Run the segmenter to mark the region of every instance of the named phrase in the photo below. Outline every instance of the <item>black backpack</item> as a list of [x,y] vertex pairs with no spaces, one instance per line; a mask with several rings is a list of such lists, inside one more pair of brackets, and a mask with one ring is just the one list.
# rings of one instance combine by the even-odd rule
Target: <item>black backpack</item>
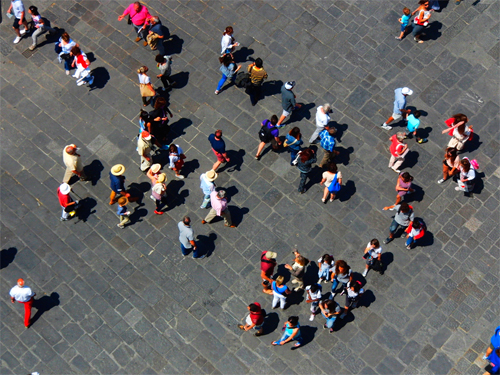
[[262,142],[270,142],[272,138],[271,129],[268,128],[268,124],[270,124],[270,121],[268,120],[264,120],[261,125],[261,127],[259,130],[258,134],[261,141]]
[[238,72],[235,79],[235,84],[237,87],[244,88],[248,86],[250,82],[250,74],[245,72]]

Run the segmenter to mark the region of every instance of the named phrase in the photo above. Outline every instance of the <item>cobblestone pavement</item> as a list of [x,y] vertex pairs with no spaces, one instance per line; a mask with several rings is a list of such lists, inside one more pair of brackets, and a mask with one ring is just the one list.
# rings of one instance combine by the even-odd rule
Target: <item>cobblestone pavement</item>
[[[187,179],[179,181],[168,171],[168,212],[158,217],[147,192],[142,206],[131,204],[134,224],[123,230],[117,229],[116,207],[108,205],[110,167],[117,162],[127,166],[127,181],[136,189],[148,189],[147,178],[139,172],[134,140],[141,103],[135,70],[144,63],[155,73],[153,53],[135,41],[131,26],[116,20],[128,3],[121,1],[35,1],[43,16],[68,32],[91,57],[96,80],[92,88],[78,87],[58,63],[50,42],[30,53],[26,37],[16,46],[10,20],[3,16],[1,26],[1,224],[2,254],[1,289],[1,374],[123,373],[296,374],[479,374],[486,363],[480,359],[499,320],[498,154],[499,146],[499,26],[500,2],[491,0],[452,2],[433,15],[424,44],[395,40],[402,9],[417,2],[379,1],[146,1],[152,13],[160,16],[174,38],[165,45],[174,58],[173,73],[180,85],[169,94],[174,138],[187,154]],[[405,166],[418,188],[412,203],[418,216],[424,218],[431,234],[425,246],[408,251],[400,238],[385,247],[386,274],[368,273],[364,301],[330,333],[322,329],[322,318],[308,322],[308,306],[301,296],[285,311],[272,310],[270,297],[261,293],[259,259],[261,250],[277,251],[279,264],[290,262],[294,245],[312,261],[327,251],[348,261],[362,281],[362,249],[371,238],[385,239],[391,219],[381,208],[393,202],[396,175],[388,169],[388,136],[399,129],[387,132],[377,127],[391,114],[395,88],[406,85],[415,90],[407,105],[424,111],[422,122],[430,141],[422,146],[409,139],[411,153]],[[267,152],[260,161],[254,160],[259,122],[281,110],[279,90],[283,81],[296,80],[296,95],[304,107],[291,123],[300,127],[307,140],[314,128],[315,106],[331,101],[339,133],[339,166],[346,186],[336,202],[322,205],[318,167],[305,195],[297,194],[298,172],[288,164],[288,153]],[[478,160],[481,172],[476,194],[470,199],[455,191],[453,183],[437,184],[447,135],[441,135],[445,119],[458,111],[468,115],[477,135],[466,154]],[[264,99],[254,108],[243,90],[231,86],[216,97],[213,92],[220,77],[217,60],[222,29],[231,24],[242,47],[234,54],[239,63],[261,56],[269,75]],[[221,172],[216,184],[227,188],[237,229],[226,229],[221,222],[201,226],[206,211],[199,208],[202,199],[198,177],[215,162],[206,138],[215,128],[223,129],[232,162]],[[95,177],[92,183],[74,182],[73,191],[86,202],[87,218],[60,223],[56,191],[64,173],[61,155],[64,144],[77,143],[85,164]],[[32,328],[24,330],[21,306],[8,303],[8,290],[23,276],[41,300]],[[177,238],[177,222],[189,213],[200,245],[212,255],[200,261],[182,257]],[[271,348],[286,317],[299,314],[308,344],[292,352],[289,346]],[[265,336],[258,338],[237,330],[249,302],[259,301],[269,314]],[[311,266],[307,275],[314,277],[315,269]]]

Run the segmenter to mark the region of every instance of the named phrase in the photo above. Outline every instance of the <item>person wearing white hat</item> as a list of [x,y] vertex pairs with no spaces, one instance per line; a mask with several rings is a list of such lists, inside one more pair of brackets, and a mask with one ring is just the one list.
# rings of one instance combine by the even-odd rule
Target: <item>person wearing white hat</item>
[[76,209],[76,204],[79,203],[74,201],[69,194],[71,190],[70,184],[64,183],[58,187],[57,191],[59,202],[62,208],[62,214],[60,220],[65,222],[70,216],[68,207]]
[[406,97],[413,94],[413,91],[407,87],[397,88],[395,91],[395,98],[393,112],[392,116],[384,123],[380,126],[387,131],[393,128],[387,125],[395,120],[406,119],[406,115],[410,113],[410,110],[405,109],[406,105]]
[[293,110],[301,107],[301,105],[296,103],[296,97],[292,90],[295,86],[295,81],[289,81],[284,84],[281,89],[282,99],[282,105],[283,111],[281,116],[276,126],[279,128],[284,120],[291,114]]
[[217,179],[218,175],[214,170],[210,170],[200,175],[200,187],[203,191],[204,197],[202,204],[199,208],[206,209],[210,203],[211,197],[210,199],[210,195],[215,189],[215,185],[214,181]]

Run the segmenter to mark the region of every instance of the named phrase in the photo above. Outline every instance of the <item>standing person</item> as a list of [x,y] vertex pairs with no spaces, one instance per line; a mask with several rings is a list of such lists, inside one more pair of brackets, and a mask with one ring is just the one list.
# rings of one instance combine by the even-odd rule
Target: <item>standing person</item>
[[293,277],[292,284],[298,284],[294,291],[298,292],[304,289],[304,284],[303,279],[305,272],[305,267],[309,261],[304,257],[296,249],[292,252],[295,257],[292,265],[286,264],[284,268],[288,269]]
[[137,149],[138,153],[141,157],[141,163],[140,167],[141,171],[146,172],[150,167],[152,162],[152,158],[151,153],[153,144],[151,135],[148,131],[144,130],[141,135],[138,139],[138,144]]
[[315,151],[309,148],[307,148],[301,151],[300,156],[298,160],[297,167],[300,173],[300,181],[299,185],[298,190],[301,194],[305,194],[305,185],[307,177],[309,173],[312,169],[312,164],[317,161]]
[[202,219],[202,224],[210,223],[216,216],[224,217],[224,222],[226,227],[235,228],[235,227],[232,223],[231,217],[229,209],[227,205],[227,200],[225,197],[225,190],[222,189],[218,191],[214,191],[210,194],[211,202],[211,209],[203,221]]
[[241,65],[236,66],[231,54],[224,54],[219,58],[220,64],[221,62],[220,70],[222,74],[222,78],[221,78],[215,91],[215,95],[218,95],[220,92],[224,83],[225,83],[227,79],[230,79],[231,83],[234,83],[236,78],[236,73],[241,69]]
[[341,314],[342,310],[337,302],[332,299],[328,299],[323,301],[319,303],[319,306],[321,313],[326,320],[326,322],[323,327],[330,330],[328,331],[333,334],[334,330],[333,327],[336,320]]
[[345,301],[344,311],[340,317],[342,319],[345,317],[350,309],[356,307],[358,301],[360,297],[364,292],[363,288],[361,287],[361,283],[358,281],[349,281],[347,285],[344,290],[346,294]]
[[221,56],[223,56],[227,54],[231,55],[231,59],[232,58],[232,52],[234,52],[235,47],[239,46],[239,43],[235,41],[235,39],[233,36],[234,29],[230,26],[228,26],[228,27],[226,27],[223,33],[223,36],[221,40]]
[[187,216],[185,216],[182,221],[178,222],[179,235],[179,239],[181,246],[182,255],[187,256],[190,250],[193,249],[193,256],[192,254],[193,259],[200,259],[205,258],[206,255],[200,255],[198,249],[194,240],[194,232],[191,226],[191,219]]
[[202,204],[199,208],[206,209],[210,203],[210,195],[215,189],[215,185],[214,181],[217,179],[218,175],[214,170],[210,170],[200,175],[200,187],[203,191],[204,197]]
[[34,26],[36,30],[32,33],[32,45],[28,48],[33,51],[37,45],[37,40],[38,36],[47,31],[51,34],[53,34],[57,31],[45,24],[45,22],[39,13],[38,8],[34,6],[30,6],[27,11],[30,13]]
[[109,205],[113,205],[117,202],[118,198],[122,196],[127,198],[131,202],[137,201],[140,197],[132,197],[131,194],[126,191],[125,184],[125,176],[123,175],[126,169],[124,165],[120,164],[115,164],[111,169],[109,173],[110,181],[110,187],[111,189]]
[[118,21],[121,21],[125,16],[129,15],[129,24],[132,24],[137,34],[136,42],[138,42],[142,39],[144,39],[144,46],[148,45],[146,40],[147,32],[147,28],[148,26],[147,19],[151,17],[151,16],[146,6],[143,5],[139,2],[134,2],[127,7],[123,13],[123,14],[118,17]]
[[424,43],[420,38],[421,33],[427,25],[433,11],[431,8],[429,11],[430,5],[429,0],[419,0],[419,7],[412,13],[412,17],[416,12],[417,14],[414,20],[413,31],[414,40],[418,43]]
[[485,355],[481,359],[486,360],[489,355],[495,350],[500,348],[500,326],[498,326],[495,330],[495,332],[492,337],[491,337],[489,346],[486,350]]
[[277,124],[278,129],[286,118],[286,117],[290,116],[293,110],[301,108],[301,104],[296,104],[296,97],[292,90],[295,86],[295,81],[289,81],[284,84],[281,89],[282,101],[282,105],[283,111],[281,116]]
[[63,161],[66,167],[65,176],[64,174],[63,181],[64,183],[68,183],[73,175],[74,174],[78,176],[81,181],[89,181],[84,171],[80,155],[77,153],[78,149],[76,145],[72,144],[64,147],[63,153]]
[[418,131],[420,123],[421,111],[418,110],[413,113],[410,113],[407,118],[407,129],[405,133],[406,137],[408,137],[410,133],[411,134],[415,137],[415,139],[419,144],[426,143],[428,140],[425,138],[423,138],[418,135]]
[[438,180],[438,184],[441,184],[449,178],[452,177],[460,172],[459,167],[460,169],[460,159],[458,156],[458,152],[456,148],[452,148],[448,147],[445,152],[443,163],[443,179]]
[[422,221],[417,219],[412,222],[407,228],[405,232],[407,233],[407,240],[405,244],[406,245],[406,249],[409,250],[415,245],[417,240],[421,238],[425,235],[425,226]]
[[475,185],[474,181],[476,176],[474,167],[470,163],[468,158],[463,158],[460,162],[460,174],[459,178],[458,185],[455,189],[457,191],[463,191],[470,194],[473,190]]
[[152,118],[150,130],[151,134],[159,144],[161,144],[160,148],[167,143],[167,139],[169,132],[170,134],[169,120],[168,116],[173,117],[172,113],[168,108],[166,99],[162,97],[158,97],[154,103],[154,110],[150,112],[151,120]]
[[257,58],[254,63],[250,64],[247,69],[250,74],[250,84],[248,90],[250,97],[252,106],[255,106],[258,101],[261,97],[261,90],[263,82],[268,76],[266,72],[263,67],[263,62],[261,58]]
[[324,203],[326,203],[328,197],[330,197],[330,203],[335,199],[336,194],[340,189],[342,182],[342,175],[335,163],[330,163],[327,167],[327,171],[323,172],[322,177],[322,181],[321,179],[320,185],[324,185],[324,191],[322,201]]
[[413,94],[413,91],[406,87],[401,88],[397,88],[395,91],[395,98],[392,117],[387,118],[389,119],[380,126],[384,129],[387,130],[393,129],[388,124],[395,120],[397,121],[403,119],[405,119],[407,114],[411,112],[410,110],[406,110],[406,97]]
[[25,328],[29,328],[30,324],[31,314],[31,310],[34,299],[35,294],[30,287],[26,286],[24,281],[21,277],[17,281],[17,285],[11,288],[10,293],[11,303],[19,302],[24,304],[25,315],[24,316],[24,324]]
[[159,53],[155,58],[156,63],[157,61],[157,66],[160,72],[160,74],[156,78],[160,78],[165,90],[171,89],[177,83],[170,78],[172,69],[171,68],[172,60],[172,56],[163,55]]
[[317,262],[318,266],[318,279],[319,277],[318,283],[324,282],[325,283],[329,282],[331,277],[334,266],[334,257],[328,254],[324,254]]
[[[401,202],[400,204],[395,206],[394,208],[397,212],[394,217],[389,229],[390,232],[389,237],[384,240],[383,243],[386,244],[390,243],[394,238],[396,232],[400,226],[405,229],[413,222],[414,218],[414,214],[413,207],[409,205],[405,202]],[[402,236],[403,237],[405,236],[404,232]]]
[[238,328],[245,331],[255,330],[254,336],[261,336],[263,333],[263,325],[265,317],[265,310],[262,309],[260,304],[256,302],[250,304],[247,308],[249,313],[246,317],[245,321],[245,325],[239,324]]
[[272,281],[271,286],[273,292],[273,296],[272,307],[273,309],[277,308],[279,302],[281,310],[284,310],[286,306],[286,296],[291,293],[290,291],[284,282],[284,277],[281,275],[276,278],[276,280]]
[[[331,294],[329,298],[331,299],[335,298],[337,286],[341,283],[343,289],[349,281],[352,281],[352,270],[350,266],[343,260],[336,260],[334,270],[332,274],[332,283]],[[344,293],[342,291],[341,295]]]
[[152,185],[156,184],[158,176],[162,173],[161,171],[162,167],[161,164],[157,163],[152,165],[151,166],[147,172],[146,176],[150,179]]
[[274,268],[278,265],[276,259],[278,253],[270,251],[263,251],[261,254],[261,260],[260,264],[262,283],[263,288],[263,292],[267,294],[273,294],[271,287],[273,281],[272,277],[274,272]]
[[303,339],[301,335],[300,329],[299,318],[296,316],[291,316],[285,324],[282,330],[285,331],[280,339],[272,342],[272,346],[283,345],[293,340],[298,341],[291,349],[293,350],[299,347],[303,344]]
[[80,86],[86,83],[90,86],[94,83],[94,78],[91,73],[90,68],[90,61],[85,54],[81,50],[78,46],[74,46],[71,50],[70,55],[74,57],[74,62],[73,60],[72,67],[77,67],[75,74],[72,76],[77,79],[77,85]]
[[165,212],[161,211],[162,207],[163,207],[166,196],[166,187],[165,182],[167,178],[165,173],[163,173],[158,176],[156,184],[152,186],[152,195],[154,199],[156,204],[156,209],[155,207],[154,213],[158,215],[163,215],[164,213]]
[[260,155],[262,151],[266,144],[270,142],[273,150],[277,150],[281,143],[279,136],[279,130],[277,126],[278,119],[276,115],[272,115],[270,120],[268,119],[262,121],[260,130],[258,134],[260,141],[257,152],[255,156],[255,160],[260,160]]
[[309,321],[313,321],[315,317],[315,316],[318,312],[319,303],[320,303],[322,296],[322,287],[319,283],[315,283],[306,287],[306,295],[307,293],[306,303],[311,303],[311,307],[310,308],[311,314],[309,320]]
[[[369,270],[373,265],[377,262],[381,263],[381,257],[382,249],[378,240],[379,239],[372,239],[367,245],[365,249],[363,258],[365,259],[366,265],[362,275],[366,277]],[[383,273],[381,270],[381,274]]]
[[332,113],[332,109],[330,104],[326,103],[322,106],[318,106],[316,113],[316,128],[309,140],[309,143],[316,143],[320,133],[326,128],[330,120],[330,113]]
[[156,92],[152,86],[150,78],[147,74],[148,70],[149,70],[147,66],[142,66],[137,70],[140,88],[141,97],[142,97],[143,106],[146,107],[150,103],[152,98],[156,96]]
[[297,155],[301,149],[301,147],[299,147],[303,144],[302,137],[302,136],[298,127],[293,127],[286,136],[284,143],[284,147],[288,147],[291,156],[290,165],[294,166],[293,161],[296,159]]
[[72,40],[67,32],[64,32],[59,39],[59,41],[55,43],[55,51],[58,55],[58,60],[60,64],[64,59],[64,63],[66,75],[70,74],[71,65],[73,61],[73,59],[70,55],[71,50],[74,46],[78,45]]
[[390,142],[391,140],[390,151],[391,155],[389,163],[387,167],[391,169],[398,174],[402,172],[398,169],[403,163],[405,158],[409,150],[408,145],[404,143],[405,136],[405,132],[398,132],[389,138]]
[[413,178],[408,172],[401,172],[398,178],[397,183],[395,188],[397,193],[396,200],[395,204],[390,206],[384,207],[383,210],[394,210],[397,205],[402,201],[404,196],[408,194],[413,193],[415,190],[411,188],[412,184]]
[[186,159],[186,157],[183,152],[179,145],[173,144],[172,143],[169,147],[169,168],[173,170],[175,173],[176,178],[180,179],[184,179],[185,177],[179,173],[184,164],[184,159]]
[[152,50],[158,50],[159,55],[164,55],[165,51],[163,42],[165,37],[165,33],[159,17],[155,16],[151,16],[147,21],[149,25],[148,32],[146,39],[147,44],[149,44]]
[[217,169],[221,163],[228,163],[230,160],[227,155],[225,147],[225,143],[222,137],[222,130],[216,130],[214,133],[209,135],[208,139],[211,145],[213,151],[217,158],[217,161],[213,164],[212,170],[217,171]]
[[57,191],[59,203],[62,208],[62,212],[61,216],[60,221],[67,221],[70,216],[70,212],[76,211],[78,202],[73,201],[73,200],[69,194],[71,190],[70,184],[64,183],[58,187]]
[[[473,128],[472,126],[467,126],[466,121],[462,120],[462,121],[458,123],[458,126],[454,125],[455,127],[451,130],[450,128],[449,133],[452,137],[447,146],[448,147],[456,148],[459,151],[463,150],[466,142],[470,139],[472,134]],[[446,129],[443,133],[448,131]]]
[[[13,28],[17,36],[13,42],[15,44],[19,43],[23,35],[27,32],[28,28],[27,22],[25,18],[25,10],[23,2],[20,0],[11,0],[11,4],[7,11],[7,14],[14,14]],[[19,28],[24,25],[24,29]]]
[[410,21],[411,16],[410,12],[411,12],[409,8],[405,7],[403,9],[403,13],[402,17],[398,19],[398,20],[401,25],[399,38],[398,36],[394,37],[399,40],[402,40],[405,34],[407,28]]
[[120,221],[117,225],[118,227],[122,229],[124,228],[126,224],[130,223],[129,215],[132,214],[128,210],[126,206],[127,205],[129,201],[128,200],[125,196],[121,196],[123,197],[118,198],[118,203],[117,214],[120,220]]
[[320,144],[324,151],[323,157],[319,165],[321,168],[325,168],[340,152],[334,150],[334,148],[336,143],[335,138],[337,131],[335,127],[329,127],[328,129],[324,129],[319,135],[321,140]]

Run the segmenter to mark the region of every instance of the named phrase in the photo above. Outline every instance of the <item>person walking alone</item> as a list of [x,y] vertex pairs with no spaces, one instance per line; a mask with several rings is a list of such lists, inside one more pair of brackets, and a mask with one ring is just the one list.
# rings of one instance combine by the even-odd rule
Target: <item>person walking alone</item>
[[208,139],[211,145],[213,151],[217,158],[217,161],[213,164],[212,170],[217,171],[217,168],[223,163],[228,163],[230,160],[227,155],[225,147],[225,143],[222,137],[222,130],[216,130],[214,133],[209,135]]
[[413,94],[413,91],[407,87],[398,88],[394,91],[395,93],[395,98],[393,110],[393,114],[389,117],[387,121],[380,126],[385,130],[390,130],[393,128],[387,124],[395,120],[398,121],[406,118],[406,115],[412,111],[406,109],[406,97]]
[[211,202],[211,207],[210,211],[202,222],[202,224],[210,223],[216,216],[224,217],[225,227],[236,228],[232,223],[231,217],[229,209],[227,205],[227,200],[225,197],[225,190],[222,189],[218,191],[214,191],[210,194]]
[[248,90],[250,97],[252,106],[255,106],[261,97],[261,93],[263,81],[268,77],[267,73],[263,67],[263,62],[261,58],[257,58],[254,63],[250,64],[247,69],[250,74],[250,84]]
[[32,45],[28,48],[32,50],[36,49],[38,36],[39,36],[45,32],[48,31],[50,35],[54,34],[56,31],[55,29],[47,25],[39,13],[38,8],[34,6],[30,6],[27,11],[30,13],[34,26],[36,30],[32,33]]
[[214,170],[210,170],[200,176],[200,187],[203,191],[204,197],[202,204],[202,205],[199,207],[203,209],[207,208],[210,203],[210,195],[215,189],[215,185],[214,181],[217,179],[218,175]]
[[308,174],[312,171],[312,164],[317,161],[315,152],[310,147],[301,151],[300,154],[297,165],[297,167],[300,172],[300,181],[299,185],[298,190],[301,194],[305,194],[305,185]]
[[10,290],[10,297],[12,303],[18,302],[24,304],[25,315],[24,316],[24,324],[25,328],[29,328],[30,324],[32,304],[33,304],[35,294],[29,287],[25,286],[25,281],[21,278],[19,278],[16,285]]
[[193,256],[192,254],[193,259],[200,259],[205,258],[206,255],[200,255],[198,248],[194,240],[194,232],[191,226],[191,219],[187,216],[185,216],[182,221],[178,222],[179,235],[179,239],[181,246],[182,255],[187,256],[190,250],[193,249]]
[[73,175],[74,174],[78,176],[82,181],[89,181],[83,169],[83,165],[82,164],[80,155],[77,153],[78,149],[76,145],[72,144],[64,147],[63,153],[63,161],[66,167],[66,171],[63,180],[64,183],[68,183]]
[[282,105],[283,111],[281,116],[277,124],[277,127],[280,128],[284,120],[289,116],[290,116],[293,110],[301,108],[301,105],[296,103],[296,97],[292,90],[295,86],[295,81],[285,82],[281,89],[282,99]]
[[330,120],[330,113],[332,113],[332,109],[330,104],[326,103],[322,106],[318,106],[316,113],[316,128],[309,140],[309,143],[316,143],[320,133],[326,128]]

